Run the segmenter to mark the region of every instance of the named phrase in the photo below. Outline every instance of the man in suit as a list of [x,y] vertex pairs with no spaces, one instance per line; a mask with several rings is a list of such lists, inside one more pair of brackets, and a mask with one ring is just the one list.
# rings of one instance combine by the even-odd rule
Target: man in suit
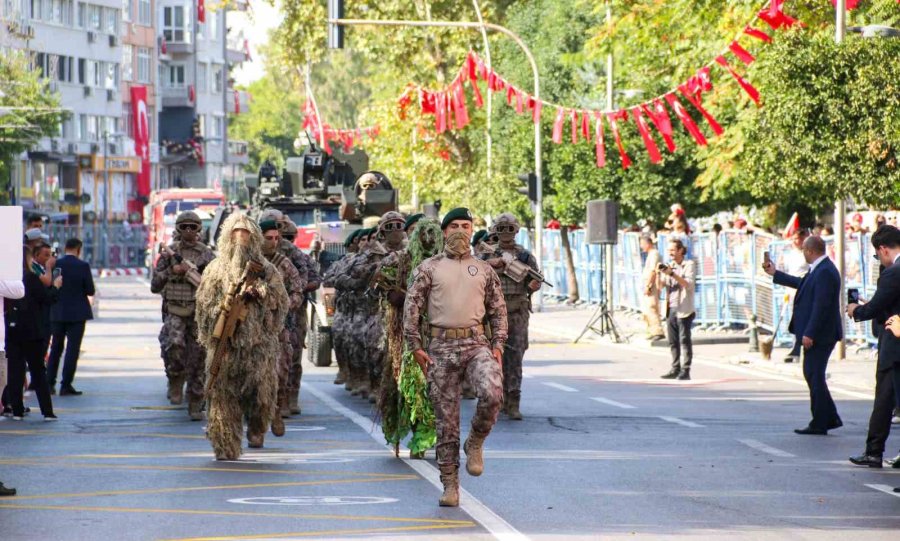
[[[892,413],[896,402],[896,393],[900,386],[900,340],[890,330],[878,333],[878,357],[876,376],[875,398],[870,418],[865,452],[861,455],[848,458],[852,464],[873,468],[881,468],[885,443],[890,433]],[[900,259],[900,230],[890,225],[881,225],[871,238],[871,242],[875,250],[875,256],[885,269],[880,273],[875,294],[869,302],[862,304],[848,304],[847,314],[856,321],[874,320],[876,327],[883,327],[891,317],[900,313]],[[895,468],[900,468],[900,454],[898,457],[888,462]]]
[[802,244],[803,255],[810,266],[809,272],[801,278],[778,271],[770,261],[763,265],[765,272],[773,276],[773,283],[796,289],[792,316],[789,329],[801,342],[803,350],[803,372],[810,391],[812,419],[806,428],[794,430],[799,435],[826,435],[828,431],[843,426],[827,386],[826,377],[827,364],[835,345],[844,335],[840,307],[841,281],[837,269],[826,255],[826,245],[820,236],[810,236]]
[[79,258],[83,243],[77,238],[67,239],[65,246],[65,256],[57,260],[56,267],[61,269],[64,279],[57,303],[51,309],[51,321],[52,341],[48,365],[50,388],[54,389],[64,345],[65,353],[62,379],[60,387],[60,395],[82,395],[73,386],[80,348],[87,320],[94,319],[88,297],[95,295],[95,289],[89,264]]

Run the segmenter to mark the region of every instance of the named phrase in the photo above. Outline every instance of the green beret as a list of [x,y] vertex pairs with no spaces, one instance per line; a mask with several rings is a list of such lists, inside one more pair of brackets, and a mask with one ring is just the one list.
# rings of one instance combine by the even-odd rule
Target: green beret
[[486,232],[488,231],[483,229],[478,231],[473,235],[471,244],[473,247],[478,245],[478,244],[483,238],[487,236],[488,232]]
[[408,231],[411,226],[415,224],[420,220],[426,216],[422,213],[417,213],[409,216],[406,220],[404,226],[404,231]]
[[259,223],[259,226],[263,233],[268,232],[266,231],[274,230],[278,229],[278,222],[274,220],[264,220]]
[[441,224],[441,230],[445,229],[453,220],[464,220],[472,222],[473,221],[473,217],[469,209],[462,207],[451,209],[444,217]]
[[351,232],[345,240],[343,244],[345,248],[348,248],[352,243],[356,237],[358,237],[361,230],[353,230],[355,231]]

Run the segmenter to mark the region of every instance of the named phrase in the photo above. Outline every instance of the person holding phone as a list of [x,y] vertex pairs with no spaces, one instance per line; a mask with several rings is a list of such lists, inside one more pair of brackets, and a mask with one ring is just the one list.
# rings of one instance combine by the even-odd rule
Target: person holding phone
[[670,240],[668,251],[670,265],[660,263],[657,268],[661,284],[666,288],[668,341],[672,358],[671,370],[661,377],[664,379],[689,380],[693,354],[691,330],[695,314],[695,305],[694,296],[696,284],[696,267],[694,261],[686,258],[687,248],[681,240]]
[[[875,293],[869,302],[863,303],[857,298],[857,302],[848,302],[847,314],[856,321],[874,320],[877,326],[886,326],[886,331],[878,334],[878,360],[876,370],[875,398],[869,424],[865,450],[863,454],[848,458],[852,464],[874,468],[881,468],[886,441],[890,432],[893,409],[898,403],[897,394],[900,389],[900,340],[894,331],[894,323],[900,310],[900,229],[890,225],[882,225],[870,238],[875,251],[875,258],[885,267],[879,276]],[[889,462],[893,467],[900,468],[900,455]]]

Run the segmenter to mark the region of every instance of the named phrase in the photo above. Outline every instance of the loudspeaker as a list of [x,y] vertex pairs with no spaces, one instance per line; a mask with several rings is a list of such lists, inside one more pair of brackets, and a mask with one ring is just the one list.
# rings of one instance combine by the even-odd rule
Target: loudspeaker
[[585,241],[589,244],[617,244],[618,236],[618,223],[619,207],[617,202],[609,200],[592,200],[587,203],[587,213],[586,234]]

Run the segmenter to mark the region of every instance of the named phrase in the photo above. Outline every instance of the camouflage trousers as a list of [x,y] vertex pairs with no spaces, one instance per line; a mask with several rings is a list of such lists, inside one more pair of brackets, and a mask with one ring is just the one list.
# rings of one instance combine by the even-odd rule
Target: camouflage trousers
[[302,376],[302,353],[305,346],[307,324],[306,303],[301,308],[299,313],[294,315],[296,323],[295,327],[291,333],[291,343],[293,350],[290,367],[290,382],[289,386],[290,392],[296,394],[300,388]]
[[345,329],[345,335],[348,341],[347,345],[349,365],[354,368],[365,370],[368,374],[367,350],[366,343],[368,331],[369,316],[367,310],[360,308],[354,312],[351,319],[347,321]]
[[382,319],[380,311],[368,316],[365,327],[364,342],[366,364],[371,381],[376,382],[380,382],[383,368],[383,364],[386,353],[386,341]]
[[292,336],[293,330],[286,325],[282,330],[279,338],[281,346],[281,351],[276,368],[278,379],[278,387],[277,400],[278,406],[287,405],[288,395],[290,388],[290,373],[293,360],[294,352]]
[[524,354],[528,347],[528,329],[530,314],[529,310],[525,309],[508,313],[508,338],[503,356],[503,390],[504,394],[521,391],[521,386]]
[[202,400],[204,393],[205,367],[205,351],[198,342],[198,331],[196,323],[193,317],[182,317],[169,314],[163,314],[163,325],[159,335],[159,340],[161,348],[161,356],[164,362],[166,374],[169,379],[178,378],[184,378],[187,384],[187,395],[188,399]]
[[352,319],[344,310],[336,310],[332,323],[332,333],[334,353],[339,366],[347,366],[349,356],[350,338],[347,334],[348,330],[347,321]]
[[502,369],[491,354],[490,345],[485,337],[463,339],[434,339],[428,347],[428,353],[433,363],[427,371],[430,398],[434,407],[437,437],[436,452],[438,464],[442,471],[459,467],[461,381],[466,378],[470,383],[478,399],[476,410],[471,422],[471,431],[483,437],[488,435],[497,419],[502,400]]

